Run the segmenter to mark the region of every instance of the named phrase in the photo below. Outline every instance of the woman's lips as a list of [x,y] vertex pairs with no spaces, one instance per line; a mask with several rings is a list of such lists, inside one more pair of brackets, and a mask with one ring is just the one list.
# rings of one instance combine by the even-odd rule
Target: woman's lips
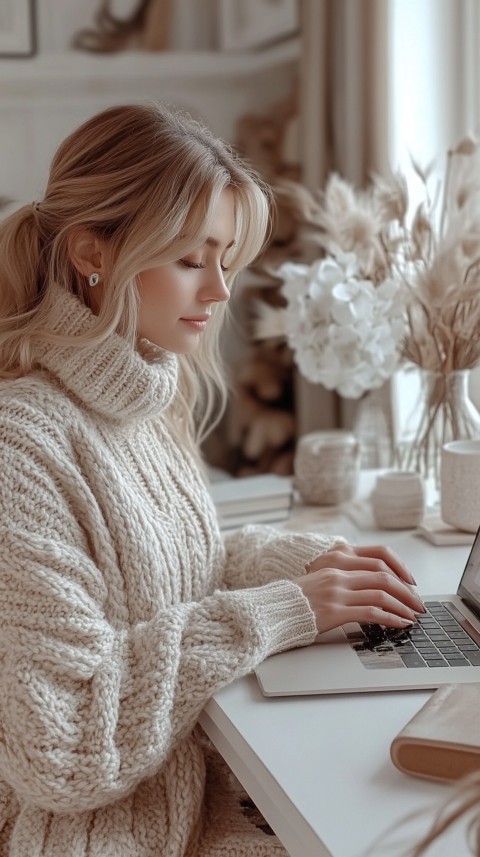
[[190,326],[193,330],[198,331],[205,331],[210,315],[203,315],[197,317],[181,318],[180,320]]

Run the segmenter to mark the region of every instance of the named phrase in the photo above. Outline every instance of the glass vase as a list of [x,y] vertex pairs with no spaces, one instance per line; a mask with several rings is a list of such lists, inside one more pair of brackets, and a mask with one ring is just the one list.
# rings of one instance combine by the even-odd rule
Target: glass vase
[[421,376],[420,394],[413,410],[406,423],[404,432],[397,445],[395,458],[397,466],[405,470],[416,470],[438,493],[440,481],[441,453],[443,444],[449,441],[460,439],[480,438],[480,414],[470,398],[469,389],[470,370],[460,370],[447,373],[422,370]]
[[362,469],[377,468],[388,468],[392,466],[394,454],[392,429],[390,424],[389,413],[390,401],[388,388],[384,386],[366,392],[359,401],[353,423],[353,431],[360,443],[361,465]]

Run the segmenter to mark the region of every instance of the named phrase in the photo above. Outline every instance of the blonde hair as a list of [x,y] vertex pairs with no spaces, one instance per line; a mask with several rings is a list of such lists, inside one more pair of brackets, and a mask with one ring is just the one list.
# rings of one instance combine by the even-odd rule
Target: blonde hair
[[[434,846],[440,844],[443,836],[460,821],[465,832],[467,852],[474,857],[480,857],[480,770],[477,770],[457,781],[448,790],[448,795],[436,808],[432,817],[432,808],[422,808],[402,816],[388,832],[380,834],[362,857],[373,857],[387,854],[401,857],[426,857],[439,853]],[[424,829],[427,823],[426,833],[414,841],[411,829],[413,821],[416,827],[420,820]]]
[[409,857],[422,857],[427,854],[431,845],[457,822],[469,816],[467,831],[470,849],[470,853],[476,857],[480,857],[480,771],[476,771],[459,781],[455,786],[447,801],[440,807],[430,829],[409,854]]
[[[35,365],[35,345],[44,340],[53,341],[47,323],[54,306],[54,282],[77,296],[89,307],[91,291],[69,258],[68,239],[75,230],[86,229],[108,241],[113,264],[103,291],[102,304],[92,331],[80,337],[55,336],[55,343],[84,348],[96,346],[115,331],[135,344],[137,317],[136,276],[144,270],[182,257],[198,247],[209,233],[209,225],[218,199],[225,187],[233,190],[236,228],[235,244],[225,262],[229,269],[225,279],[230,288],[237,273],[255,259],[264,244],[270,220],[270,194],[256,174],[238,159],[231,149],[191,116],[161,104],[114,106],[92,117],[65,139],[54,156],[43,201],[22,208],[0,223],[0,378],[17,377],[32,371]],[[222,414],[227,394],[219,351],[219,335],[225,304],[217,304],[209,331],[195,354],[180,357],[180,384],[174,407],[177,428],[183,427],[185,439],[194,438],[198,443]]]

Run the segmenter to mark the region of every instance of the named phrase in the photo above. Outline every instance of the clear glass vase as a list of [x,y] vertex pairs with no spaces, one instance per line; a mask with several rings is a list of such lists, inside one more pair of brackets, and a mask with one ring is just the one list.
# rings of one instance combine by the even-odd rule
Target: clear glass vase
[[480,414],[470,398],[469,389],[470,370],[460,370],[449,373],[422,371],[419,397],[406,423],[404,431],[397,444],[395,452],[396,465],[405,470],[415,470],[420,473],[426,482],[431,482],[438,492],[440,479],[441,453],[443,444],[449,441],[460,439],[480,438]]
[[388,468],[392,466],[394,454],[392,431],[389,416],[390,398],[386,387],[381,387],[365,393],[359,401],[353,423],[353,431],[359,441],[361,456],[361,465],[362,469],[375,468]]

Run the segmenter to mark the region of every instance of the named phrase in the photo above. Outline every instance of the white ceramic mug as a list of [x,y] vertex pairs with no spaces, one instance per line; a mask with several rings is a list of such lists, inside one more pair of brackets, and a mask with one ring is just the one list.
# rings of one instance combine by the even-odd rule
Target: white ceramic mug
[[476,532],[480,524],[480,439],[476,440],[458,440],[445,443],[442,449],[441,466],[441,517],[445,522],[458,529],[470,532]]

